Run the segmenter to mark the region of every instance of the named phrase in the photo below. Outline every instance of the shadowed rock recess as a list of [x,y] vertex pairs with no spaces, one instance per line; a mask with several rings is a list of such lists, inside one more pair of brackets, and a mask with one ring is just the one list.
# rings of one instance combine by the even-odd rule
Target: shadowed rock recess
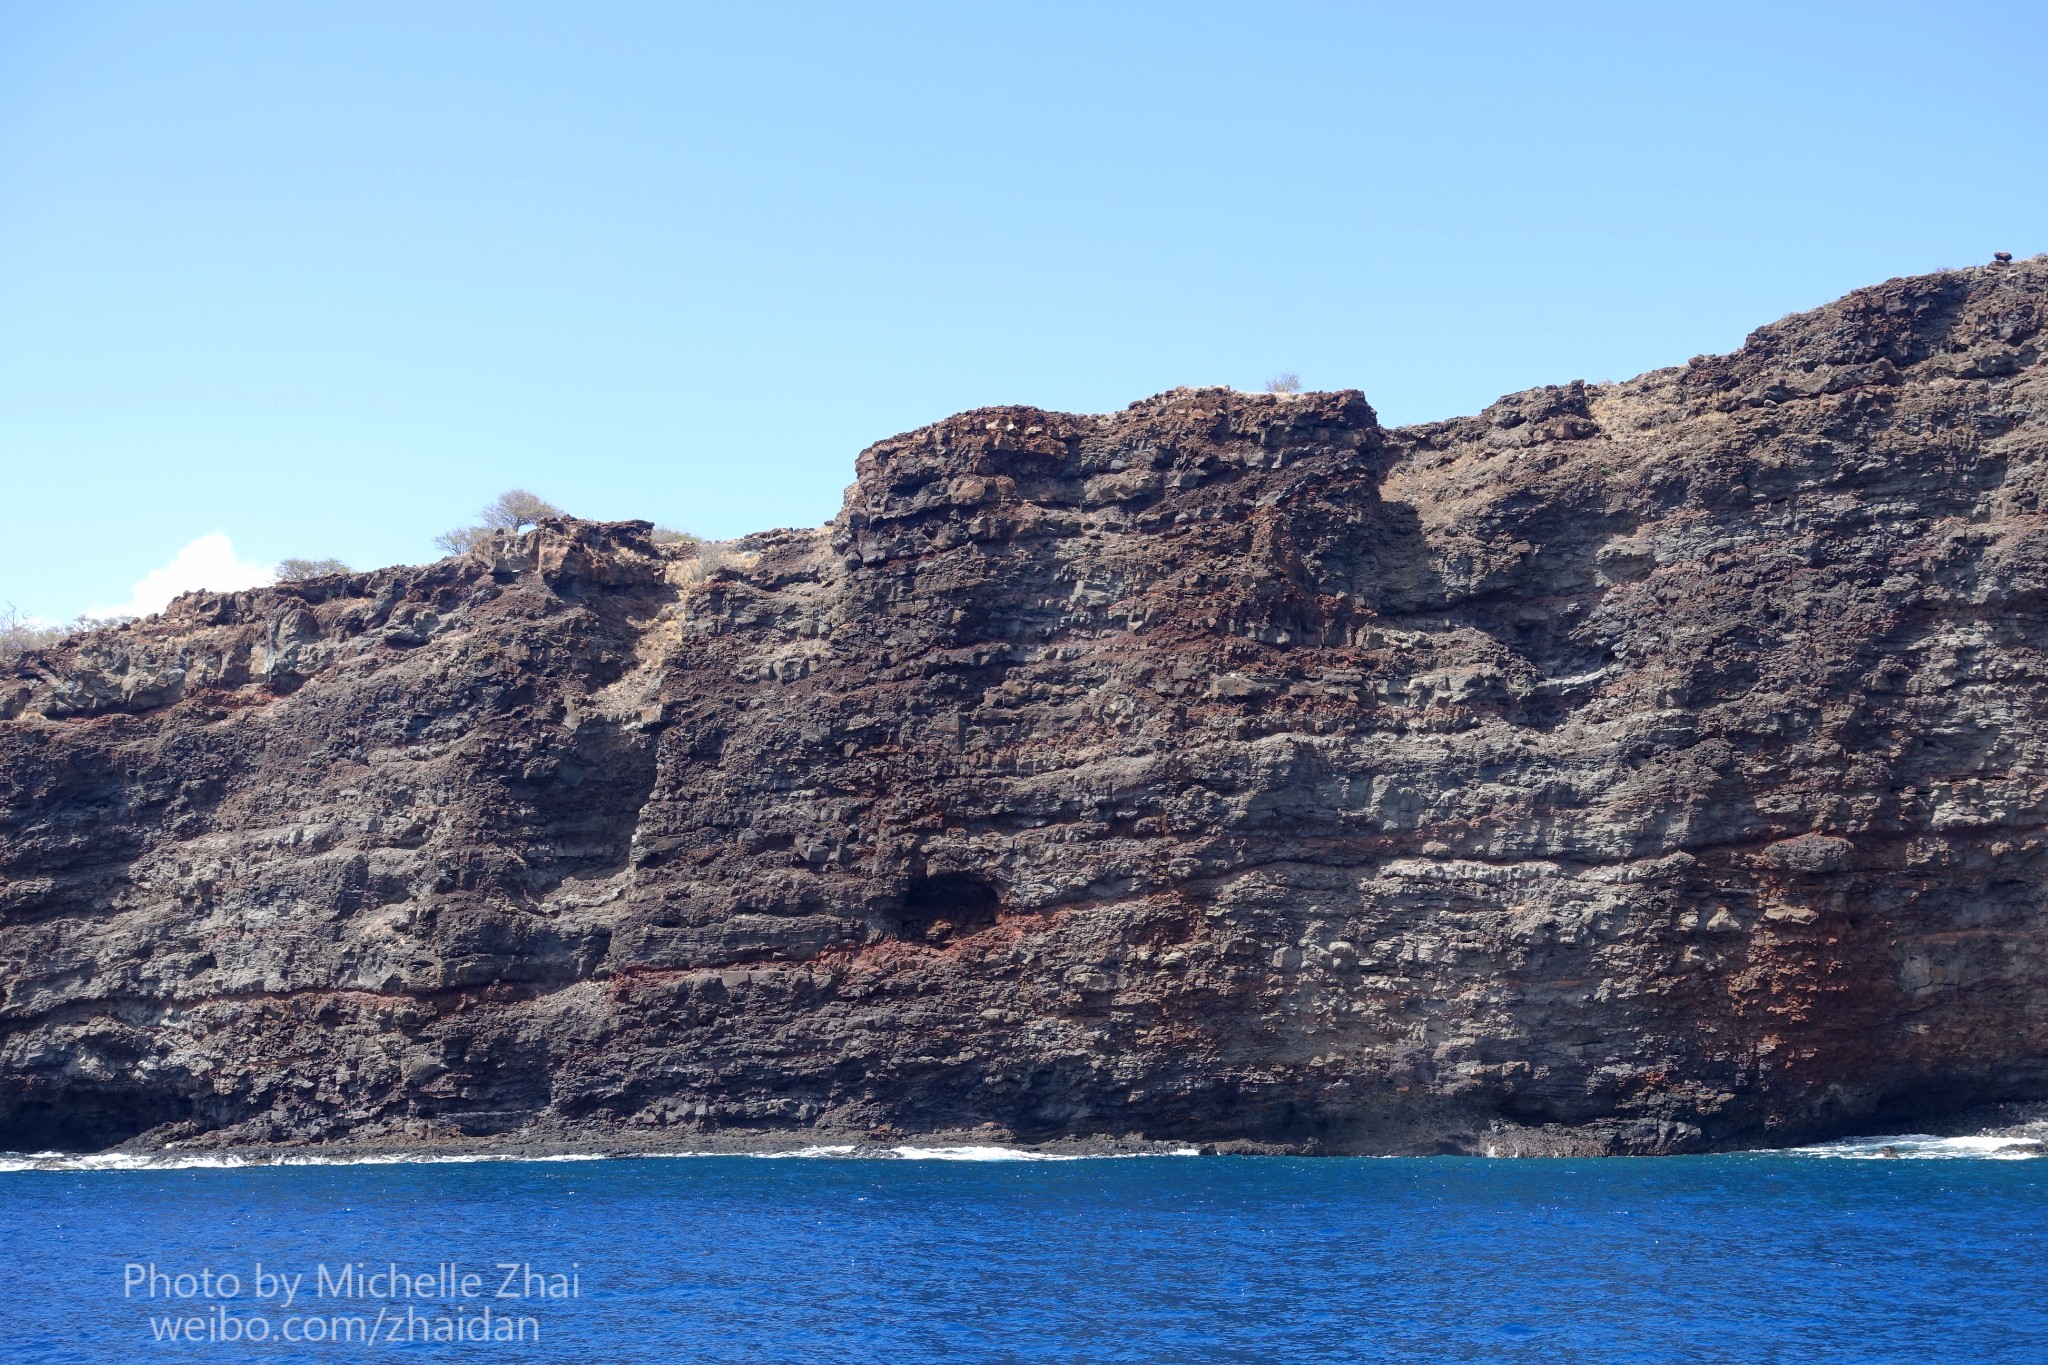
[[1175,390],[1106,417],[988,408],[871,446],[831,525],[758,534],[706,553],[657,546],[646,523],[549,522],[441,563],[177,600],[165,614],[29,655],[0,675],[0,1146],[406,1144],[458,1138],[667,1141],[977,1130],[1023,1141],[1125,1134],[1326,1151],[1670,1152],[1795,1141],[2047,1093],[2048,521],[2048,258],[1887,283],[1755,332],[1741,351],[1617,383],[1533,389],[1458,420],[1388,431],[1361,395]]

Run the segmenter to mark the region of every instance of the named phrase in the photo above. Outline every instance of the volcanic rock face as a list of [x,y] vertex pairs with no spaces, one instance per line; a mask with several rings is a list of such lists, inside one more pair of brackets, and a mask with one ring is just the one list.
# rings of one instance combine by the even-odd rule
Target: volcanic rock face
[[1100,418],[1007,408],[972,412],[868,449],[838,519],[701,553],[656,546],[642,523],[553,522],[437,564],[179,601],[163,617],[75,639],[0,676],[0,1146],[418,1140],[433,1134],[926,1131],[991,1123],[1024,1139],[1097,1133],[1275,1142],[1315,1150],[1687,1150],[1804,1138],[1987,1100],[2047,1097],[2048,491],[2048,259],[1889,283],[1757,332],[1740,352],[1610,385],[1537,389],[1458,421],[1385,431],[1360,395],[1177,390]]

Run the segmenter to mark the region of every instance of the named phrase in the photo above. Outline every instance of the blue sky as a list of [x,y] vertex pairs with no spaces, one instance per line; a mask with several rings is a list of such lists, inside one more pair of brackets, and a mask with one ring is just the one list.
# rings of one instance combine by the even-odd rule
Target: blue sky
[[432,558],[431,538],[513,484],[591,517],[645,517],[717,537],[829,518],[863,444],[965,408],[1003,402],[1102,411],[1179,383],[1253,386],[1286,369],[1314,388],[1361,387],[1390,424],[1453,415],[1535,383],[1617,378],[1738,345],[1749,328],[1887,277],[2048,248],[2048,168],[2037,108],[2048,8],[2030,4],[1838,5],[787,4],[152,3],[10,0],[0,6],[0,485],[11,513],[0,546],[0,599],[49,618],[128,602],[136,584],[247,577],[283,555],[338,556],[359,567]]

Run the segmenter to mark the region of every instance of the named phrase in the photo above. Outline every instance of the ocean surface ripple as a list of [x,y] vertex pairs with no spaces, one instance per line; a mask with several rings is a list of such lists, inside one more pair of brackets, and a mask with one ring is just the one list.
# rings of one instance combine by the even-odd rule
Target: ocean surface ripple
[[[999,1147],[810,1148],[753,1157],[248,1163],[222,1156],[15,1158],[0,1176],[0,1264],[14,1271],[0,1303],[0,1359],[34,1363],[174,1359],[309,1361],[367,1358],[628,1362],[998,1362],[1719,1361],[2048,1361],[2048,1168],[2024,1140],[1906,1135],[1728,1156],[1597,1160],[1166,1158],[1045,1159]],[[429,1336],[370,1345],[346,1334],[408,1326]],[[434,1344],[431,1332],[511,1332],[528,1338]],[[163,1332],[189,1330],[239,1338],[167,1343]],[[287,1273],[304,1277],[291,1307],[275,1289]],[[501,1297],[500,1273],[543,1288]],[[216,1294],[179,1296],[205,1273]],[[469,1272],[488,1276],[468,1299],[458,1289]]]

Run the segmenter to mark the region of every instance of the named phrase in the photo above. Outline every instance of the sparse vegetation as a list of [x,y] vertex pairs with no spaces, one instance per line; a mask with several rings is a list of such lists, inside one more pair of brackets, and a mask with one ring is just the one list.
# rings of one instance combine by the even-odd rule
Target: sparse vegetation
[[1275,394],[1296,394],[1302,391],[1302,383],[1297,373],[1289,371],[1280,373],[1266,383],[1265,388],[1267,392]]
[[527,490],[515,488],[500,495],[479,514],[485,528],[515,531],[544,519],[564,516],[562,510]]
[[67,633],[62,627],[40,623],[22,616],[11,602],[0,609],[0,664],[10,663],[28,650],[43,648],[55,643]]
[[705,543],[701,538],[689,533],[663,526],[656,526],[650,534],[650,539],[659,546],[677,548],[687,548],[693,546],[699,546]]
[[435,537],[435,545],[450,554],[464,554],[486,535],[498,530],[518,531],[543,519],[567,515],[563,511],[527,490],[515,488],[504,492],[479,512],[479,525],[452,529]]
[[312,559],[289,557],[278,562],[275,569],[276,580],[280,583],[292,583],[332,575],[350,573],[349,566],[335,558]]
[[723,568],[741,566],[752,561],[752,557],[735,550],[731,541],[714,541],[694,538],[695,562],[685,562],[685,573],[690,581],[702,581]]
[[0,608],[0,665],[10,664],[26,652],[50,647],[77,633],[120,625],[131,618],[123,616],[100,617],[80,616],[65,624],[43,622],[22,615],[10,601]]

